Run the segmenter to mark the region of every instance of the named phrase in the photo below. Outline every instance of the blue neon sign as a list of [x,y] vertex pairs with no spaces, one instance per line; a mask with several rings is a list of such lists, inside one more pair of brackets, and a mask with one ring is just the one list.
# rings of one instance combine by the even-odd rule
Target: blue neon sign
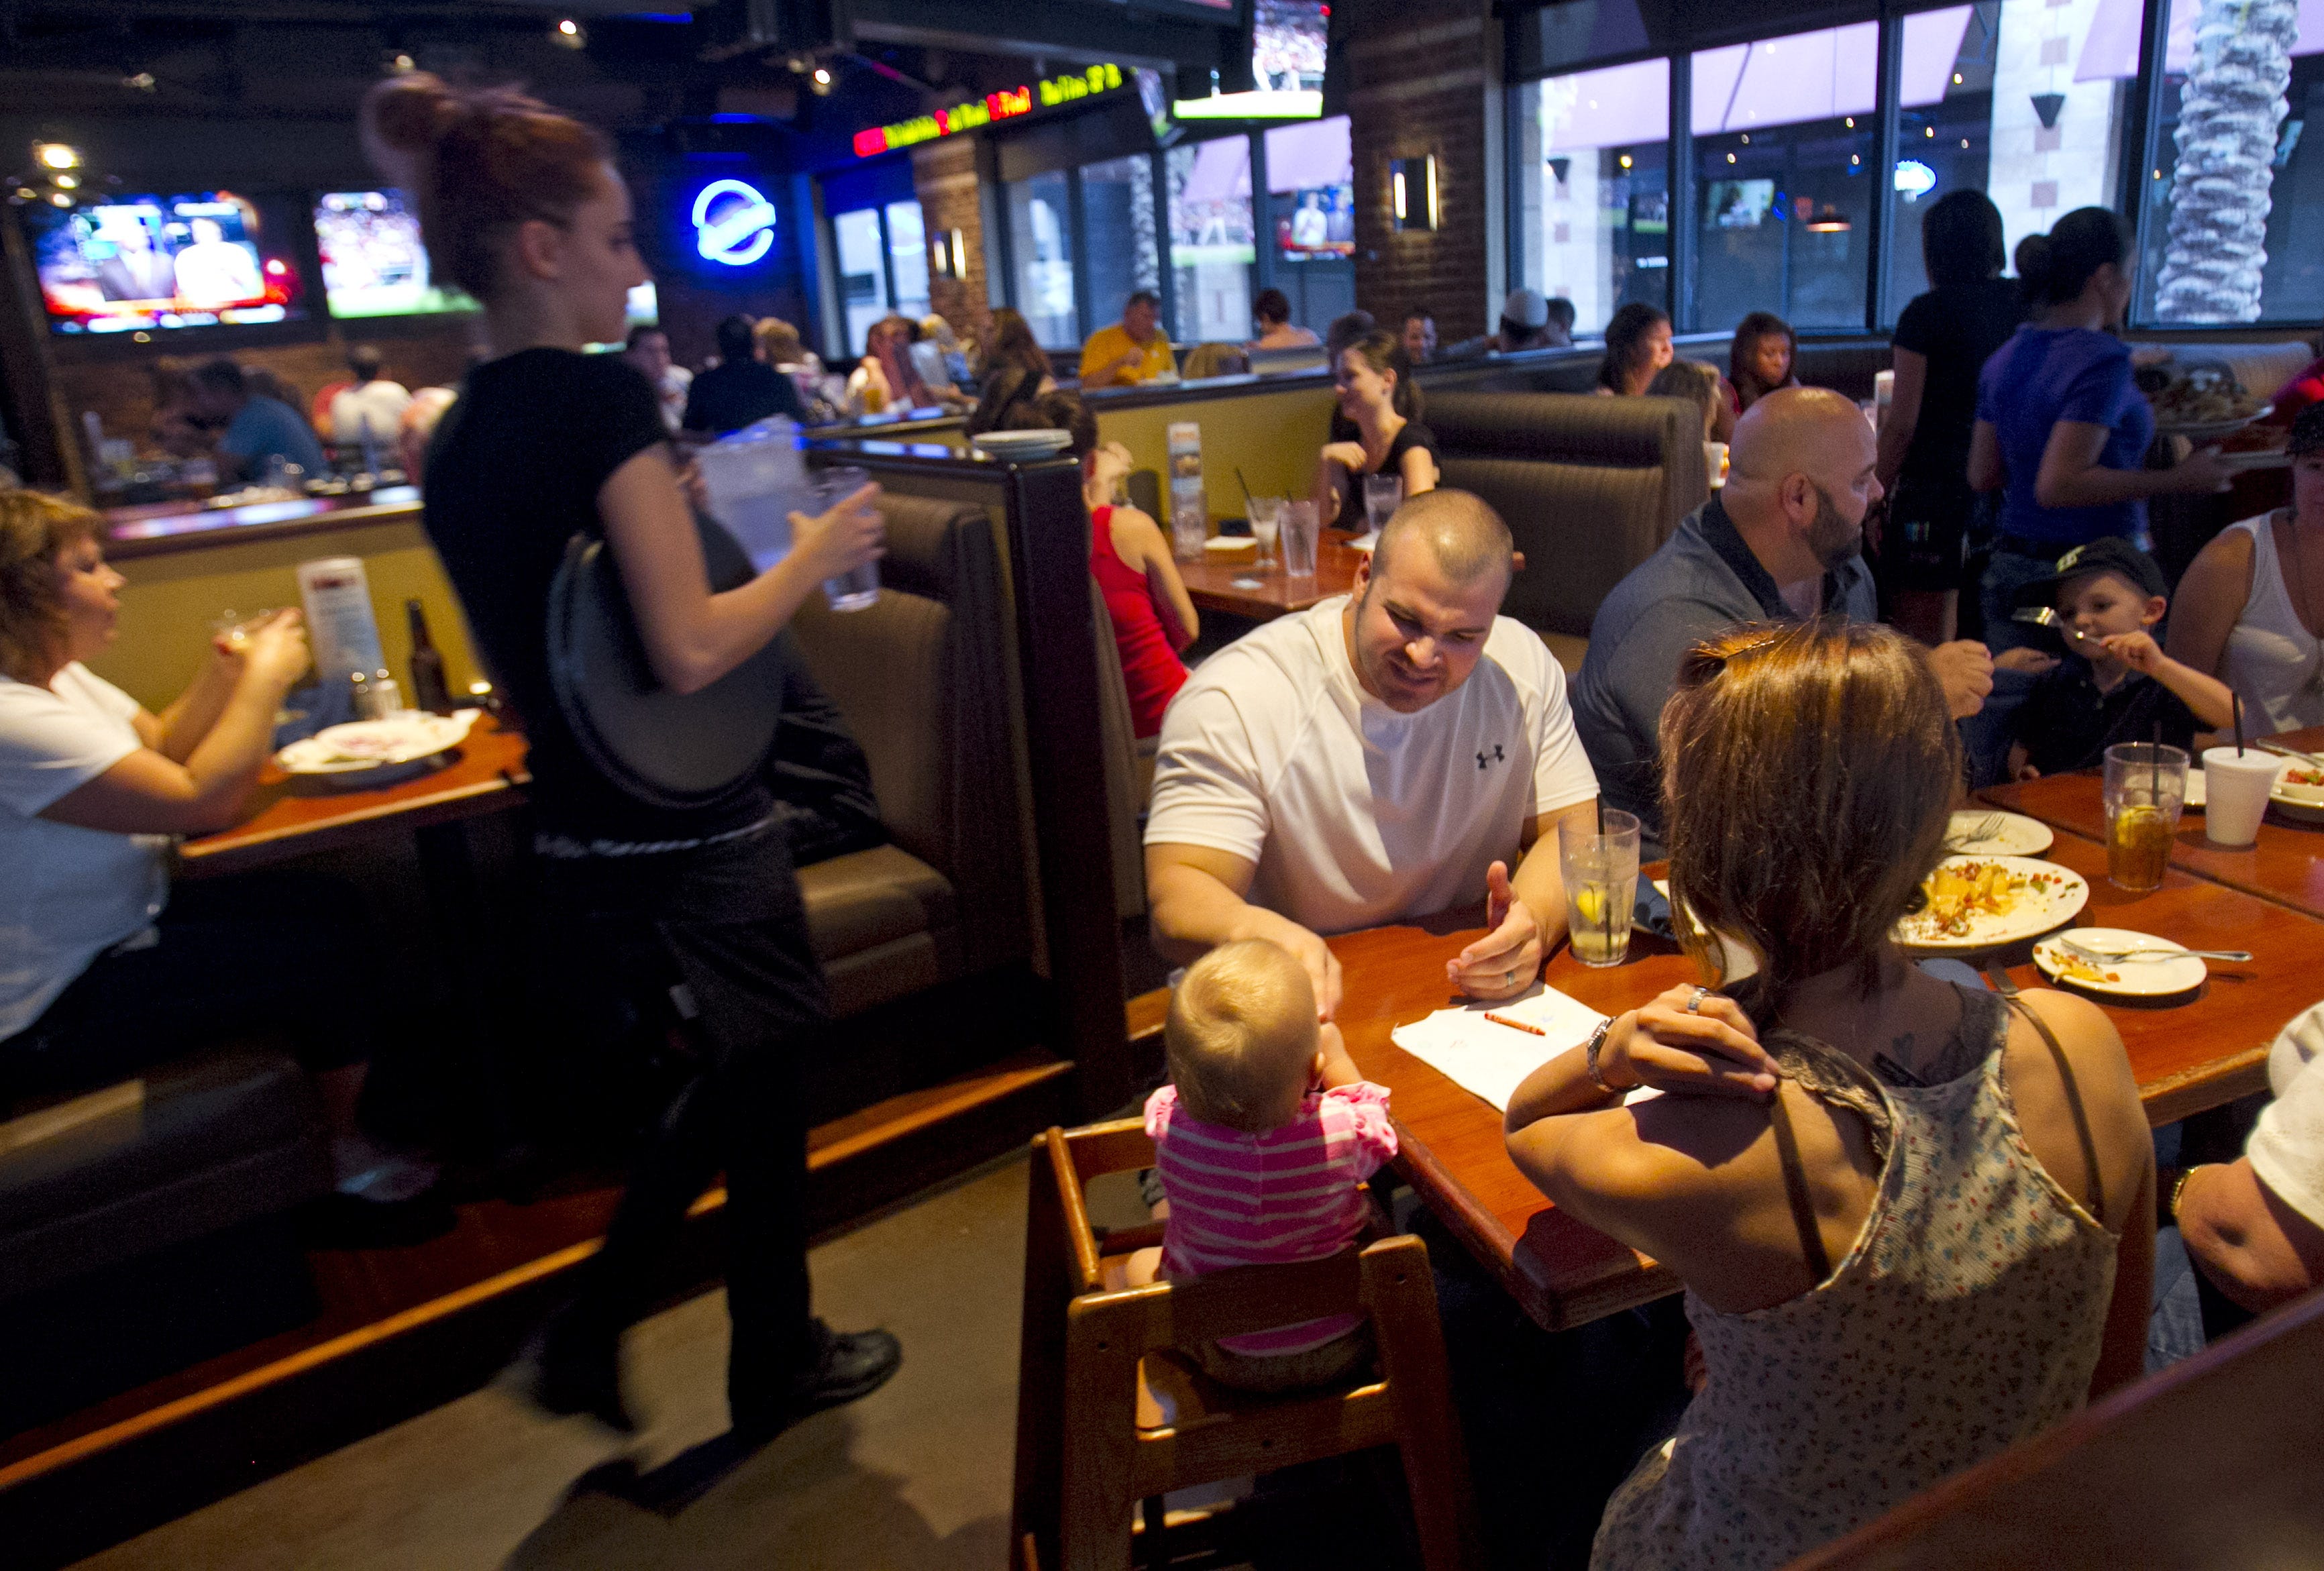
[[690,212],[699,254],[707,260],[735,267],[747,266],[762,259],[771,248],[777,211],[757,188],[740,179],[723,179],[707,183],[696,197]]

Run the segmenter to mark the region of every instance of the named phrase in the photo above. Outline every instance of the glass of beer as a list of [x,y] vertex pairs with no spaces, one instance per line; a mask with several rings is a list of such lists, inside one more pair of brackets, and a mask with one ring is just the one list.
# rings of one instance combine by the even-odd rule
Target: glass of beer
[[2189,756],[2182,749],[2153,743],[2122,743],[2106,749],[2103,790],[2107,834],[2109,881],[2120,888],[2135,892],[2152,891],[2163,884],[2184,800]]
[[1559,821],[1560,864],[1566,898],[1569,941],[1575,958],[1588,967],[1616,967],[1626,960],[1639,867],[1640,825],[1636,815],[1607,809],[1599,819],[1574,815]]

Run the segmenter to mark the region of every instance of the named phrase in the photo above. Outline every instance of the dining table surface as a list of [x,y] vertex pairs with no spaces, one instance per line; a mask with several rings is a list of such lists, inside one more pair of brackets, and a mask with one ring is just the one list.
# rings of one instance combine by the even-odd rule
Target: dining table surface
[[[2204,813],[2192,808],[2182,814],[2171,853],[2172,866],[2317,916],[2324,916],[2324,823],[2300,822],[2272,805],[2252,847],[2219,847],[2208,838]],[[2107,837],[2102,777],[2090,770],[1987,788],[1978,794],[1980,802],[2039,820],[2052,828],[2104,845]],[[2270,738],[2276,744],[2308,752],[2324,751],[2324,728],[2314,728]]]
[[1179,561],[1176,565],[1196,608],[1264,621],[1310,608],[1323,600],[1351,590],[1357,567],[1367,554],[1346,544],[1360,537],[1344,530],[1322,530],[1317,551],[1317,571],[1314,575],[1293,578],[1283,570],[1279,538],[1275,561],[1268,566],[1214,565],[1206,561]]
[[178,848],[181,875],[199,877],[244,872],[310,852],[339,849],[374,833],[421,831],[515,806],[524,799],[526,741],[521,732],[483,714],[441,766],[420,776],[371,790],[349,787],[343,776],[290,776],[271,760],[262,768],[248,816],[231,829],[188,839]]
[[[1462,1001],[1445,979],[1445,963],[1482,930],[1435,923],[1371,929],[1329,941],[1343,967],[1343,1002],[1336,1015],[1352,1058],[1367,1078],[1388,1088],[1401,1138],[1397,1167],[1439,1217],[1537,1323],[1562,1330],[1659,1298],[1678,1288],[1676,1279],[1641,1254],[1555,1209],[1518,1171],[1506,1152],[1500,1111],[1393,1042],[1393,1029]],[[2134,895],[2107,884],[2103,845],[2061,834],[2044,856],[2083,876],[2089,900],[2073,923],[2149,931],[2192,948],[2249,950],[2249,964],[2211,963],[2207,982],[2192,995],[2157,1005],[2093,997],[2121,1034],[2151,1123],[2161,1125],[2264,1089],[2267,1050],[2284,1024],[2324,993],[2324,922],[2291,906],[2173,868],[2157,890]],[[1671,987],[1698,982],[1697,967],[1669,941],[1635,932],[1627,962],[1615,968],[1586,969],[1563,946],[1545,969],[1545,983],[1609,1015],[1639,1006]],[[1991,954],[1961,954],[1972,965],[1998,969],[2019,989],[2051,986],[2032,963],[2028,940]]]

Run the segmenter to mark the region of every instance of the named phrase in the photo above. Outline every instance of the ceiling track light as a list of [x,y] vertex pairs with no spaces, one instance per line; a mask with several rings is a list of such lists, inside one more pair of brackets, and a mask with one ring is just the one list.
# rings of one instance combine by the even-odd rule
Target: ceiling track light
[[556,21],[550,28],[549,38],[551,42],[564,48],[577,51],[586,48],[588,41],[586,30],[578,21],[566,16]]

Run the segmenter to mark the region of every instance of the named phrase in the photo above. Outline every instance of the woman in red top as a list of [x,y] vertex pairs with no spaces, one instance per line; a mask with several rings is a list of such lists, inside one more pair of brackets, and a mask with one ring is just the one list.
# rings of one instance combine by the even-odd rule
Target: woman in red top
[[1091,567],[1112,623],[1132,712],[1134,733],[1141,741],[1157,736],[1168,704],[1189,675],[1177,652],[1191,645],[1198,634],[1197,612],[1156,521],[1138,509],[1111,504],[1115,484],[1134,464],[1129,452],[1119,443],[1098,444],[1094,418],[1074,394],[1052,392],[1037,403],[1043,424],[1072,435],[1071,451],[1082,461],[1084,494],[1092,522]]

